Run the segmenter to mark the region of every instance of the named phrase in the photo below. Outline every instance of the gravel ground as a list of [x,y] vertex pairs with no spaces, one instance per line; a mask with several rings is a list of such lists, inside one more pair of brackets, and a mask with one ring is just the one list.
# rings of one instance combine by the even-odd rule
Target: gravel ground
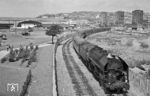
[[93,76],[88,70],[78,57],[73,48],[72,43],[70,47],[70,48],[73,56],[78,65],[84,74],[87,79],[89,84],[98,96],[105,96],[106,95],[103,90],[100,86],[98,82],[98,81],[95,80]]
[[62,50],[62,46],[59,46],[57,50],[56,58],[57,62],[57,70],[56,68],[57,72],[57,77],[58,87],[58,91],[60,96],[75,96],[75,91],[74,91],[72,82],[67,70],[66,67],[65,63],[63,59]]
[[[76,94],[75,87],[76,85],[73,84],[74,80],[73,82],[69,74],[68,73],[68,68],[67,70],[66,65],[63,59],[62,54],[62,46],[60,46],[57,51],[57,70],[58,86],[58,91],[60,96],[78,96],[78,94]],[[87,82],[92,88],[93,91],[94,89],[95,94],[99,96],[105,96],[105,94],[101,87],[100,87],[98,82],[94,79],[93,75],[91,74],[80,60],[76,54],[73,48],[72,47],[71,45],[70,47],[71,55],[73,56],[79,67],[83,73],[86,78],[87,78]]]

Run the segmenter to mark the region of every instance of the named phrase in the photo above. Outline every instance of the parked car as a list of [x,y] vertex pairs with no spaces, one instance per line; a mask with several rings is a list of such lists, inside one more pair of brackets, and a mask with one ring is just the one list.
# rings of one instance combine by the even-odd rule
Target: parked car
[[24,32],[23,30],[22,35],[27,36],[31,35],[30,34],[29,32],[25,31]]

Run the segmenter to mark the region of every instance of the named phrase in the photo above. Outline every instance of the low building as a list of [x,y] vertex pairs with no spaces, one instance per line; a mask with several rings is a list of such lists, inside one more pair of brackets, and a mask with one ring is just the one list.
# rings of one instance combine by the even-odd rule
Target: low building
[[32,27],[30,28],[35,27],[41,27],[42,25],[42,23],[41,22],[29,20],[30,21],[23,21],[18,23],[17,27],[26,28]]

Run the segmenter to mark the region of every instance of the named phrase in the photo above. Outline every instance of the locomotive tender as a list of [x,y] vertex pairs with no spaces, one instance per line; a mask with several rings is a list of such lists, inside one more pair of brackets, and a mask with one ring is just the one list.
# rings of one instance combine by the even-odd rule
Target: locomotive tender
[[128,66],[123,59],[122,59],[118,56],[112,55],[102,48],[101,48],[96,45],[92,44],[88,42],[82,38],[78,36],[75,36],[73,39],[73,47],[79,57],[83,62],[87,68],[93,75],[102,87],[105,93],[108,94],[120,94],[127,93],[129,89],[129,73],[128,75],[129,70]]

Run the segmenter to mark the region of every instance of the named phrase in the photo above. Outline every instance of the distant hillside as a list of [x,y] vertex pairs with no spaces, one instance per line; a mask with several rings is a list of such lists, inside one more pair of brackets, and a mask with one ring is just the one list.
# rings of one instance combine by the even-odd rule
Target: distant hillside
[[100,12],[88,11],[77,11],[79,12],[65,13],[51,14],[44,14],[36,17],[39,18],[57,18],[58,17],[66,19],[84,19],[95,18],[99,13],[100,15]]
[[61,17],[65,16],[65,13],[59,13],[57,14],[45,14],[37,16],[36,18],[50,18],[57,17]]

